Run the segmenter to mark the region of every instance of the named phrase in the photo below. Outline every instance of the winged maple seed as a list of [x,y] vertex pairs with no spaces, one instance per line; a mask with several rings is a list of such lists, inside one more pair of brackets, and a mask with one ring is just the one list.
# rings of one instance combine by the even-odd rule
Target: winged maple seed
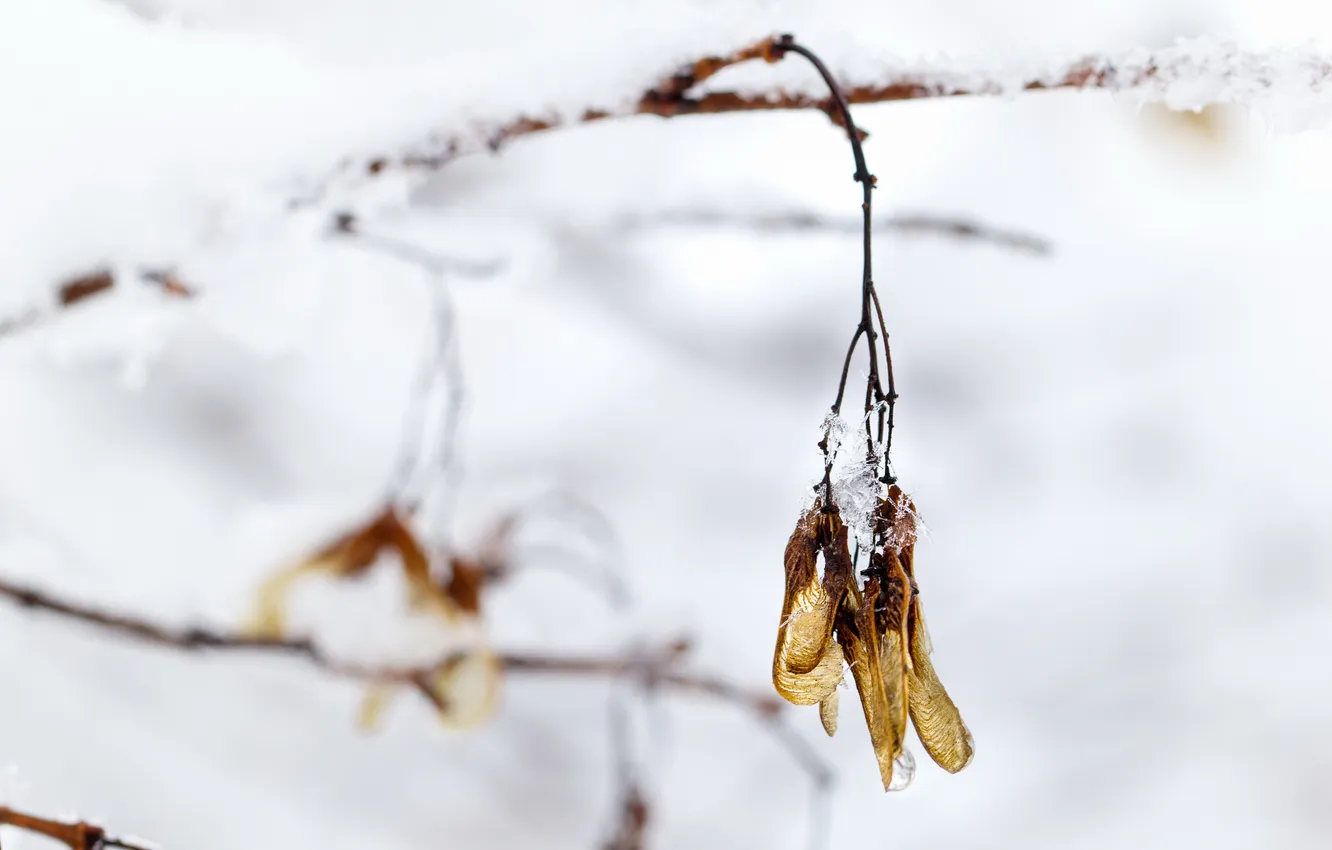
[[[443,660],[431,675],[412,684],[434,707],[442,724],[454,728],[467,728],[487,721],[497,706],[502,667],[498,658],[483,642],[480,615],[480,592],[488,573],[493,570],[487,559],[450,558],[450,579],[440,584],[431,577],[430,558],[409,525],[410,518],[391,505],[363,525],[323,547],[309,557],[274,574],[259,590],[256,609],[246,630],[257,637],[280,638],[286,637],[286,612],[290,596],[300,581],[319,573],[343,580],[363,576],[388,552],[397,553],[409,590],[410,607],[443,620],[467,647]],[[368,686],[359,715],[360,726],[373,729],[402,683],[387,681]]]
[[[834,695],[843,677],[843,649],[833,641],[834,614],[849,583],[851,566],[847,530],[836,513],[824,511],[816,504],[801,517],[786,549],[786,587],[773,664],[773,684],[784,698],[797,705],[814,705]],[[821,552],[829,565],[821,582],[818,574],[817,561]]]
[[[876,519],[876,541],[862,586],[856,586],[847,530],[834,506],[820,501],[803,514],[787,546],[785,559],[786,587],[773,665],[774,686],[785,699],[797,705],[819,704],[821,721],[829,736],[837,731],[838,693],[845,663],[849,663],[886,791],[899,790],[909,786],[915,770],[914,759],[904,744],[909,717],[929,756],[945,770],[956,773],[969,763],[975,751],[971,736],[934,670],[914,575],[914,550],[918,522],[915,506],[895,483],[880,501]],[[823,560],[823,576],[818,571],[819,555]]]
[[898,558],[910,587],[905,627],[908,666],[907,689],[910,717],[925,750],[938,765],[951,773],[959,772],[972,762],[974,755],[974,741],[957,708],[939,679],[931,660],[932,648],[925,623],[914,573],[914,544],[917,534],[918,517],[914,504],[893,484],[888,499],[880,505],[880,512],[899,542]]

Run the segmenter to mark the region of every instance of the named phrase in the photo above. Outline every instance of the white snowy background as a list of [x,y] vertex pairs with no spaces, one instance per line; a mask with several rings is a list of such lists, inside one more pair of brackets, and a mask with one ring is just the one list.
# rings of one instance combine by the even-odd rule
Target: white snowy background
[[[858,307],[858,237],[677,226],[626,231],[623,220],[678,209],[854,216],[859,198],[845,141],[818,113],[633,119],[547,133],[453,163],[427,181],[338,179],[337,166],[484,119],[618,102],[684,59],[790,29],[850,78],[869,78],[889,62],[957,56],[999,67],[1212,34],[1261,49],[1332,36],[1328,7],[1294,0],[1070,5],[1043,0],[920,3],[327,0],[0,0],[0,318],[49,301],[57,282],[97,268],[175,267],[203,296],[186,303],[128,284],[0,341],[0,571],[8,577],[173,623],[238,624],[260,579],[375,507],[391,474],[429,321],[430,278],[420,268],[324,234],[330,210],[354,209],[368,230],[502,270],[486,279],[449,278],[467,384],[454,533],[467,546],[506,508],[558,487],[600,507],[616,530],[635,609],[613,616],[594,593],[554,572],[528,571],[490,598],[488,628],[500,648],[612,652],[632,640],[692,636],[697,667],[764,690],[781,594],[781,552],[819,461],[814,445]],[[1332,832],[1332,593],[1327,381],[1332,137],[1294,101],[1268,124],[1231,109],[1198,123],[1097,92],[860,107],[880,212],[952,214],[1044,234],[1056,247],[1048,259],[932,236],[881,235],[875,244],[901,388],[896,466],[930,526],[918,568],[941,673],[978,740],[975,764],[951,777],[924,759],[911,790],[885,796],[851,699],[837,739],[824,739],[813,710],[790,718],[837,770],[831,847],[1325,848]],[[278,658],[191,657],[122,643],[73,624],[0,605],[0,804],[91,819],[171,848],[594,848],[614,808],[604,682],[512,677],[495,722],[468,734],[445,733],[416,700],[398,703],[376,736],[353,727],[359,690]],[[733,706],[671,697],[652,728],[653,848],[803,848],[809,782],[772,738]],[[350,653],[388,642],[395,588],[383,583],[325,593],[321,636]],[[790,62],[736,71],[734,81],[814,81]],[[6,850],[38,843],[6,832]]]

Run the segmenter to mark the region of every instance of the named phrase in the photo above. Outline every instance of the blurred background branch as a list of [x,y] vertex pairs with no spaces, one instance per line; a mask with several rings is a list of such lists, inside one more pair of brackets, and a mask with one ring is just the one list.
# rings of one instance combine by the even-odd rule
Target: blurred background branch
[[[862,225],[858,216],[832,217],[805,210],[771,211],[734,211],[700,208],[696,209],[670,209],[651,214],[626,214],[617,221],[618,229],[634,231],[658,227],[730,227],[763,233],[824,232],[859,235]],[[999,247],[1042,256],[1048,255],[1052,249],[1050,241],[1039,235],[1022,231],[1002,229],[968,219],[922,213],[891,215],[876,219],[874,224],[876,233],[895,232],[913,235],[929,235],[986,243]]]
[[72,850],[99,850],[116,847],[128,850],[150,850],[146,846],[138,842],[108,836],[103,828],[81,821],[70,822],[50,819],[22,812],[0,805],[0,826],[6,825],[31,833],[41,835],[64,844]]

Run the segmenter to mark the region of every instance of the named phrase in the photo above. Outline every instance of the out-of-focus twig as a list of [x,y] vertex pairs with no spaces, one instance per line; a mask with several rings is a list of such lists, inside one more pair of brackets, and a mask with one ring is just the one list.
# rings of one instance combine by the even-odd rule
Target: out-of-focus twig
[[42,835],[64,844],[72,850],[101,850],[105,848],[119,847],[128,850],[150,850],[139,842],[109,836],[101,827],[83,822],[71,822],[49,819],[16,811],[0,805],[0,825],[7,825],[32,833]]
[[631,780],[621,785],[618,819],[614,830],[604,846],[604,850],[643,850],[650,814],[650,807],[640,785]]
[[503,262],[499,260],[480,261],[461,259],[442,255],[400,239],[366,231],[359,220],[352,213],[340,212],[333,217],[332,231],[334,235],[349,237],[352,244],[419,266],[429,273],[438,274],[450,273],[465,277],[478,278],[492,277],[503,269]]
[[[257,652],[298,658],[332,676],[366,682],[414,685],[421,677],[433,674],[457,659],[452,654],[431,665],[406,667],[372,666],[338,661],[306,638],[266,638],[199,627],[178,628],[162,625],[140,617],[70,601],[38,589],[0,578],[0,596],[24,608],[55,615],[158,647],[189,652]],[[678,640],[652,652],[621,655],[560,655],[537,653],[504,653],[499,657],[506,672],[519,673],[637,679],[649,684],[702,694],[733,703],[765,717],[775,716],[783,705],[776,697],[759,694],[718,678],[678,670],[678,664],[688,650],[688,643]]]
[[[460,359],[454,308],[446,275],[480,278],[493,276],[502,269],[501,261],[477,262],[447,257],[405,241],[366,231],[354,214],[343,212],[336,214],[331,234],[346,239],[351,244],[420,267],[428,276],[432,323],[404,422],[404,432],[397,461],[389,484],[386,502],[402,505],[409,513],[417,513],[430,492],[442,492],[441,504],[434,504],[426,525],[447,539],[451,503],[460,473],[456,448],[465,393],[464,377]],[[432,397],[437,400],[438,418],[434,433],[430,433]]]
[[[45,308],[31,307],[16,316],[0,320],[0,338],[18,333],[50,318],[56,313],[113,289],[119,282],[115,274],[108,269],[99,269],[68,279],[58,285],[54,304]],[[197,292],[181,281],[174,271],[167,269],[146,269],[139,272],[139,278],[160,288],[164,294],[177,298],[193,298]]]
[[101,270],[68,280],[58,288],[58,302],[61,307],[68,307],[87,298],[108,290],[114,286],[115,280],[113,274],[108,270]]
[[[822,232],[860,234],[862,224],[858,218],[833,218],[806,211],[751,212],[702,209],[673,209],[649,215],[625,215],[618,220],[617,227],[626,230],[640,230],[657,226],[734,227],[763,232]],[[903,233],[936,235],[985,242],[996,246],[1038,255],[1048,255],[1052,249],[1050,241],[1036,234],[993,227],[979,222],[958,218],[925,214],[901,214],[880,219],[876,225],[880,233],[894,231]]]
[[[619,680],[646,693],[662,690],[701,695],[724,702],[752,715],[769,729],[811,780],[815,796],[814,823],[821,821],[833,774],[808,742],[783,722],[783,703],[774,696],[754,691],[721,678],[679,669],[690,647],[687,641],[677,640],[649,650],[612,655],[588,655],[508,652],[499,655],[500,664],[508,674],[587,677]],[[76,602],[0,577],[0,596],[24,608],[52,615],[161,648],[190,652],[256,652],[297,658],[330,676],[374,684],[389,683],[408,687],[433,703],[438,697],[428,683],[433,676],[458,658],[452,654],[431,665],[407,667],[373,666],[343,662],[332,657],[307,638],[268,638],[197,627],[170,627],[143,618]],[[622,769],[621,810],[613,850],[638,850],[648,819],[648,806],[637,772]]]
[[[624,561],[623,550],[611,522],[598,508],[569,492],[553,490],[529,501],[512,512],[499,526],[500,534],[492,535],[491,549],[502,547],[510,550],[507,557],[489,557],[493,573],[488,579],[502,578],[504,573],[519,567],[537,564],[559,571],[599,591],[613,610],[623,613],[631,603],[631,594],[624,576],[616,567]],[[532,530],[543,517],[558,525],[575,529],[583,540],[596,550],[596,555],[582,555],[565,546],[521,540],[523,532]],[[537,561],[537,555],[554,556]]]
[[631,700],[637,688],[623,690],[612,688],[609,706],[609,718],[610,739],[613,763],[616,806],[614,812],[615,821],[603,850],[643,850],[651,809],[644,787],[644,782],[639,763],[635,756],[631,723]]

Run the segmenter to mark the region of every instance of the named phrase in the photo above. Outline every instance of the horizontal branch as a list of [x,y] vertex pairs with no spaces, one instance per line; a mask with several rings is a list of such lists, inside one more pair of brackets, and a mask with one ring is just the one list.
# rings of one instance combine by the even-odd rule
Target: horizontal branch
[[[0,319],[0,338],[18,333],[50,318],[55,313],[112,290],[120,281],[110,269],[98,269],[89,273],[65,280],[56,289],[55,303],[46,308],[31,307],[18,315]],[[145,269],[139,272],[140,281],[156,286],[168,297],[187,299],[196,296],[195,290],[181,282],[174,272],[164,269]]]
[[[708,209],[676,209],[648,215],[626,215],[616,223],[626,230],[638,230],[653,226],[738,227],[761,232],[827,232],[859,235],[863,224],[858,217],[837,218],[824,216],[808,211],[738,212]],[[1032,233],[998,228],[977,221],[926,214],[889,215],[875,222],[877,232],[895,232],[913,234],[930,234],[965,240],[986,242],[996,246],[1038,255],[1048,255],[1051,250],[1050,240]]]
[[[732,705],[762,723],[811,780],[815,814],[810,818],[817,835],[826,814],[833,773],[810,742],[784,722],[783,702],[774,696],[756,692],[720,678],[678,670],[678,665],[690,648],[686,641],[676,641],[647,651],[609,655],[559,655],[544,653],[502,653],[497,658],[506,673],[624,679],[649,692],[662,689],[703,695]],[[271,639],[201,628],[170,628],[136,616],[77,603],[0,577],[0,595],[21,607],[56,616],[149,645],[187,652],[249,652],[288,656],[302,660],[327,675],[370,684],[392,683],[406,686],[440,710],[447,708],[430,684],[432,676],[458,659],[457,653],[440,659],[435,664],[413,667],[376,667],[337,661],[308,639]],[[620,819],[607,850],[640,850],[648,815],[648,804],[633,774],[621,779]],[[71,848],[87,850],[113,845],[140,850],[134,845],[113,841],[86,824],[64,825],[48,822],[42,833],[65,841]],[[101,836],[101,844],[74,844],[84,834]],[[4,816],[9,810],[0,809],[0,824]]]
[[[457,654],[450,654],[429,665],[401,667],[349,663],[332,658],[311,640],[302,638],[266,638],[196,627],[171,628],[134,615],[110,611],[62,599],[50,593],[0,578],[0,596],[28,609],[58,616],[150,645],[188,652],[251,652],[295,657],[334,677],[374,684],[391,683],[404,684],[420,691],[419,683],[458,660]],[[688,650],[687,642],[678,641],[649,652],[607,656],[556,655],[536,653],[504,653],[498,657],[505,671],[517,673],[636,679],[648,687],[663,686],[679,691],[699,693],[739,705],[763,717],[776,717],[782,703],[774,696],[759,694],[714,677],[681,672],[674,667]]]
[[[1304,102],[1319,95],[1332,78],[1332,57],[1309,50],[1249,51],[1205,38],[1180,41],[1171,47],[1153,51],[1140,49],[1114,54],[1086,56],[1041,70],[1017,71],[1010,69],[976,70],[903,68],[878,75],[875,79],[840,79],[848,104],[857,105],[957,97],[1004,97],[1026,92],[1061,90],[1096,90],[1133,94],[1145,101],[1162,102],[1175,109],[1196,109],[1219,103],[1276,104],[1293,96]],[[840,126],[842,120],[830,98],[815,92],[778,88],[755,91],[729,90],[699,91],[700,85],[726,68],[754,60],[781,61],[782,52],[772,50],[775,38],[768,38],[728,55],[705,57],[664,78],[658,85],[636,95],[629,93],[621,105],[590,105],[578,110],[557,110],[480,122],[480,131],[440,132],[429,143],[401,153],[371,158],[362,165],[370,176],[391,168],[435,170],[463,155],[484,150],[496,151],[512,140],[566,126],[640,115],[664,117],[761,111],[819,110]]]
[[71,822],[54,820],[24,813],[0,805],[0,826],[6,825],[44,836],[63,843],[72,850],[101,850],[105,848],[118,847],[127,850],[148,850],[143,845],[110,836],[100,827],[83,822]]

